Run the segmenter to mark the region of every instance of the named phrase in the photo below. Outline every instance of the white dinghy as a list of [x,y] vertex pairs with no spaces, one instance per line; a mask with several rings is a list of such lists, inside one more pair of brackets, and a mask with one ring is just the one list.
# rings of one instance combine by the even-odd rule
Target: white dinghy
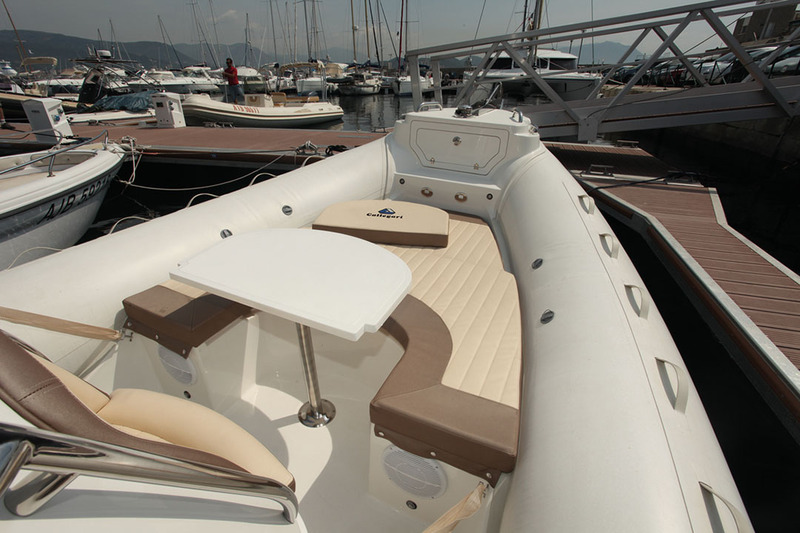
[[199,125],[208,122],[229,123],[241,127],[289,127],[304,126],[339,120],[343,117],[343,111],[341,107],[325,101],[309,101],[305,99],[296,101],[287,98],[282,94],[273,93],[273,95],[257,94],[246,95],[245,104],[231,104],[212,99],[204,94],[188,96],[182,103],[182,108],[188,124]]
[[116,145],[107,143],[72,147],[60,146],[50,150],[0,158],[0,269],[5,269],[43,256],[72,245],[85,233],[98,211],[110,184],[123,162],[124,150]]
[[441,531],[474,532],[565,531],[752,531],[744,506],[688,372],[641,278],[592,200],[541,142],[534,126],[518,112],[440,108],[406,114],[388,137],[257,185],[0,273],[0,303],[5,309],[0,336],[0,493],[6,488],[0,516],[5,531],[174,531],[176,526],[194,531]]

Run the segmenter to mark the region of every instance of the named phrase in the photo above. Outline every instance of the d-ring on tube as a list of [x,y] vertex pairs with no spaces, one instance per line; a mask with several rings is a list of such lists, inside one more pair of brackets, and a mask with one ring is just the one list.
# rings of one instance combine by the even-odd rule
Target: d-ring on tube
[[320,397],[318,380],[310,327],[296,323],[297,332],[301,353],[306,384],[308,389],[309,401],[302,405],[298,414],[299,420],[308,427],[321,427],[330,422],[335,416],[335,406],[330,402]]

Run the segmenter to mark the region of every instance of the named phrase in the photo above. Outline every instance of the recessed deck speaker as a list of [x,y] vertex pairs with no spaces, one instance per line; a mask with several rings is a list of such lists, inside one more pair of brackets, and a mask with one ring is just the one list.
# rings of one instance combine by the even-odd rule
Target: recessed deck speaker
[[423,458],[392,445],[386,448],[383,453],[383,467],[390,480],[403,490],[415,496],[434,499],[444,494],[447,488],[447,476],[437,461]]
[[196,370],[194,364],[188,359],[172,351],[161,345],[158,345],[158,354],[161,362],[165,370],[170,376],[183,385],[192,385],[196,380]]

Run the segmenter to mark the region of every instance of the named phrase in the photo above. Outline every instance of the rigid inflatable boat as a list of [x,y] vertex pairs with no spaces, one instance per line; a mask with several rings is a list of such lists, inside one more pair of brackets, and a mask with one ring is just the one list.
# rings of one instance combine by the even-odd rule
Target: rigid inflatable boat
[[289,127],[304,126],[339,120],[343,117],[343,108],[325,101],[296,101],[277,94],[271,96],[263,94],[246,95],[246,101],[241,104],[227,103],[212,99],[206,94],[188,96],[182,103],[182,109],[188,124],[199,125],[208,122],[230,123],[239,127]]
[[173,531],[176,526],[194,531],[319,531],[598,532],[752,531],[746,511],[689,374],[642,280],[596,205],[541,142],[535,127],[517,111],[436,108],[407,114],[387,137],[259,184],[0,273],[0,304],[4,309],[0,342],[0,488],[6,505],[0,511],[4,531]]

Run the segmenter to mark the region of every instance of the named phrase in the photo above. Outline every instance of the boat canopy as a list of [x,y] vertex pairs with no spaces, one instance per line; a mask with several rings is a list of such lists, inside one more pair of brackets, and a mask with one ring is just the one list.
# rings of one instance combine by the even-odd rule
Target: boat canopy
[[57,65],[58,61],[56,57],[50,57],[43,56],[39,57],[27,57],[22,60],[21,65],[24,67],[31,65],[46,65],[54,67]]
[[78,113],[86,113],[102,111],[127,110],[133,112],[139,112],[147,110],[154,107],[150,96],[157,91],[144,91],[129,94],[117,95],[109,95],[105,96],[90,106],[78,110]]

